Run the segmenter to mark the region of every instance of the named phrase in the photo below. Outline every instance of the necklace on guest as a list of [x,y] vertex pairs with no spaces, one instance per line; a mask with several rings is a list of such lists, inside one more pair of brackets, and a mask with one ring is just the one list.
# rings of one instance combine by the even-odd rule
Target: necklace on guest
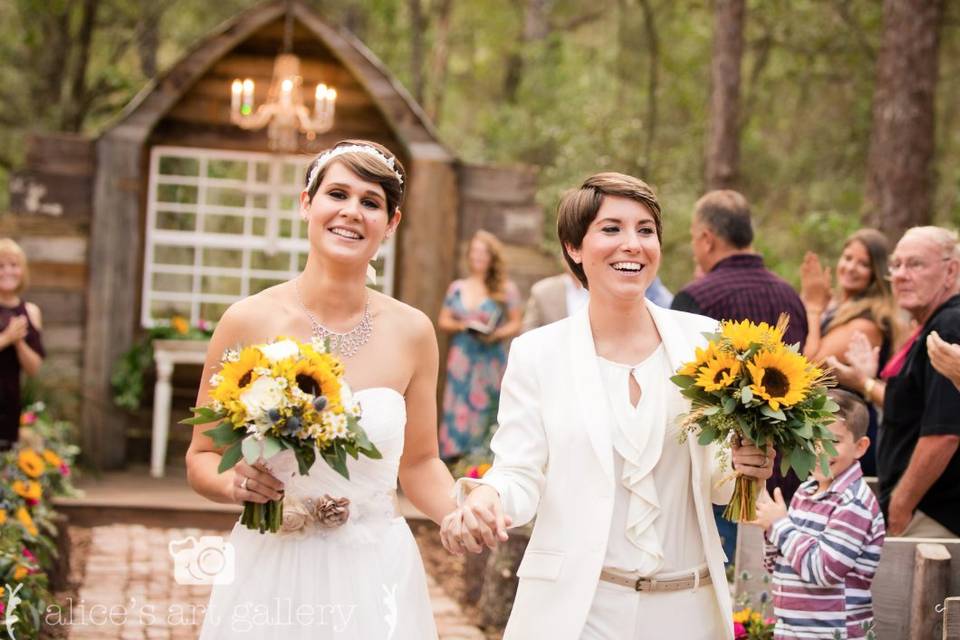
[[311,322],[313,336],[321,340],[328,340],[331,352],[337,353],[345,359],[354,356],[359,350],[372,337],[372,319],[369,309],[369,295],[365,303],[363,314],[359,323],[352,329],[343,333],[332,331],[319,322],[307,308],[303,301],[300,290],[299,277],[294,280],[297,302]]

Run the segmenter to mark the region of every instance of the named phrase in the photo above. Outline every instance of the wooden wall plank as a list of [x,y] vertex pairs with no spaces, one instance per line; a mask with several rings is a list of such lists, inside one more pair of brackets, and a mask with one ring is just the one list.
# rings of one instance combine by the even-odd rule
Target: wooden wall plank
[[82,354],[83,350],[83,340],[84,330],[82,325],[44,325],[43,332],[43,341],[45,349],[48,354],[55,353]]
[[82,325],[86,319],[86,291],[65,291],[35,288],[28,291],[24,294],[25,299],[38,305],[41,311],[45,327],[56,325],[68,325],[75,326]]
[[948,594],[950,577],[951,555],[944,545],[932,543],[921,543],[916,545],[910,608],[910,618],[911,622],[909,640],[929,640],[942,636],[941,617],[936,614],[937,606],[941,604]]
[[30,235],[19,238],[19,244],[26,254],[31,266],[38,262],[86,264],[88,241],[86,237],[73,235],[55,236],[45,236],[39,237]]
[[960,597],[948,597],[943,604],[943,629],[942,640],[960,640]]
[[87,280],[87,268],[85,264],[68,264],[64,263],[31,261],[30,266],[30,277],[31,287],[55,290],[85,291]]

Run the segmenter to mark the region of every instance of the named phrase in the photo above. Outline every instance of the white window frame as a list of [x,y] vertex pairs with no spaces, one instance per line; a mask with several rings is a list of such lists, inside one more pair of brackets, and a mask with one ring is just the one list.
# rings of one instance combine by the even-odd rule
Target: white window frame
[[[200,310],[203,303],[229,304],[250,295],[250,278],[289,279],[299,274],[299,255],[309,253],[309,241],[299,235],[302,222],[296,212],[280,212],[280,197],[291,196],[298,202],[302,183],[287,185],[280,184],[281,169],[288,163],[300,165],[304,171],[311,158],[303,156],[174,146],[155,146],[151,150],[148,190],[141,313],[141,325],[145,328],[163,324],[170,319],[153,317],[150,310],[154,302],[190,302],[190,324],[196,325],[200,319]],[[376,287],[392,297],[395,271],[395,237],[391,237],[380,249],[381,267]],[[244,235],[207,232],[202,231],[205,214],[244,217]],[[154,264],[156,245],[195,248],[194,265]],[[242,250],[241,267],[217,267],[202,265],[202,252],[204,248]],[[241,293],[237,295],[200,293],[201,282],[204,275],[240,278]],[[210,160],[247,162],[247,180],[206,177]],[[264,270],[250,268],[250,256],[255,250],[269,254],[279,251],[290,253],[290,262],[287,270]],[[205,196],[209,188],[225,188],[246,191],[246,206],[238,207],[205,204]],[[164,185],[197,186],[197,204],[158,202],[158,189]],[[157,217],[160,210],[195,214],[194,231],[157,229]],[[192,276],[191,292],[153,291],[153,276],[159,273]],[[161,175],[159,171],[161,158],[166,156],[198,161],[198,176]],[[269,182],[255,181],[257,163],[266,163],[270,166]],[[251,234],[254,217],[264,217],[266,221],[265,237]],[[292,220],[291,238],[279,238],[280,218]],[[265,210],[250,205],[250,195],[265,195],[268,201]],[[220,318],[203,318],[208,322],[216,322]]]

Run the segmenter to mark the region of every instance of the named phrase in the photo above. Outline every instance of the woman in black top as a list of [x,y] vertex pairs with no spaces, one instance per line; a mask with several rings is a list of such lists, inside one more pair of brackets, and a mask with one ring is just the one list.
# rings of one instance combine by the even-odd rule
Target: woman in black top
[[20,377],[21,370],[32,376],[37,372],[45,355],[40,335],[41,315],[37,306],[22,299],[21,295],[27,284],[28,276],[26,257],[22,249],[12,239],[0,239],[0,450],[9,449],[17,441],[21,409],[20,390]]

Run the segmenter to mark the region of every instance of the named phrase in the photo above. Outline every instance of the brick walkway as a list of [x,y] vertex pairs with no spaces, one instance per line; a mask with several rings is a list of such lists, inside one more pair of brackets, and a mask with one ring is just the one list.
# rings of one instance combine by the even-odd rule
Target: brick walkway
[[[207,531],[196,529],[150,528],[139,525],[93,526],[83,583],[78,590],[77,601],[65,603],[62,615],[63,624],[69,624],[69,640],[184,640],[197,638],[211,589],[209,585],[184,586],[174,581],[173,562],[168,549],[169,542],[192,536],[225,535],[224,531]],[[483,640],[484,634],[465,619],[457,603],[445,594],[435,581],[428,577],[430,594],[441,640]]]

